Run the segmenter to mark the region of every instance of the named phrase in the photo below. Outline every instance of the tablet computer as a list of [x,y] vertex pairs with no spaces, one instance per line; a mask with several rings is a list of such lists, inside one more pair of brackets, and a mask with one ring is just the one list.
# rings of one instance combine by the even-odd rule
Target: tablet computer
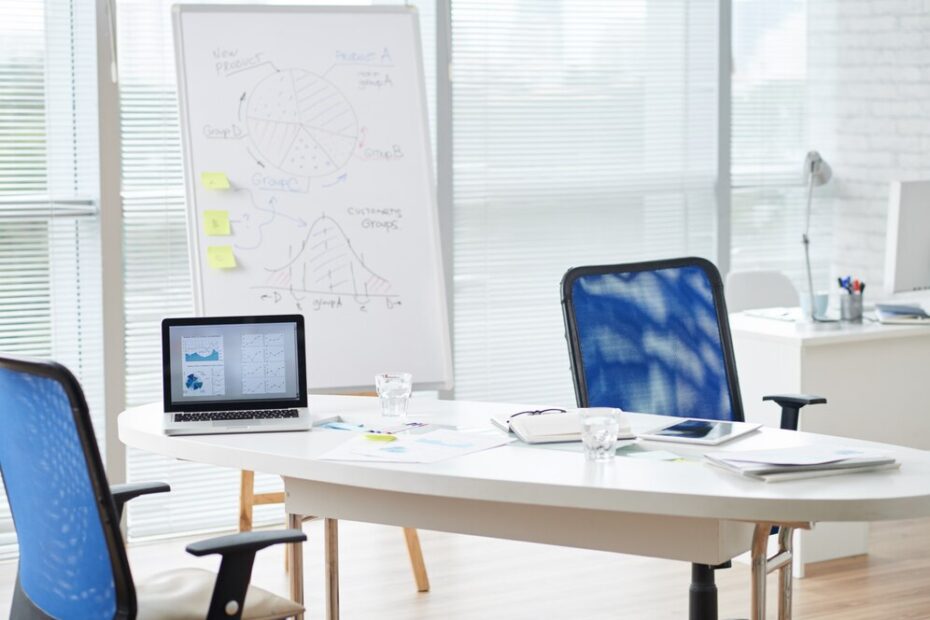
[[760,424],[699,419],[686,419],[670,423],[648,432],[639,434],[640,438],[646,440],[663,441],[712,445],[720,444],[751,432],[759,428]]

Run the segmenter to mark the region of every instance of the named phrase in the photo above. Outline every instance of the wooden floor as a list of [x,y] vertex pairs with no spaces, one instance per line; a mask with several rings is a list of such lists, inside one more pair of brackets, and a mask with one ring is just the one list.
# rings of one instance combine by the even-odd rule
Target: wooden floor
[[[424,531],[420,533],[433,590],[427,594],[416,593],[401,529],[347,522],[341,524],[342,618],[396,620],[631,618],[653,620],[687,618],[687,590],[691,570],[685,563]],[[930,519],[878,524],[872,527],[871,555],[808,568],[809,577],[795,582],[795,619],[825,620],[930,619]],[[217,562],[184,554],[183,549],[188,540],[133,545],[129,553],[136,579],[180,565],[214,568]],[[309,618],[323,619],[322,524],[316,521],[304,524],[310,540],[304,547]],[[718,572],[721,618],[748,617],[749,604],[749,567],[735,562],[733,569]],[[283,594],[287,591],[282,549],[270,549],[258,554],[253,582]],[[7,617],[16,567],[14,563],[0,563],[0,617]]]

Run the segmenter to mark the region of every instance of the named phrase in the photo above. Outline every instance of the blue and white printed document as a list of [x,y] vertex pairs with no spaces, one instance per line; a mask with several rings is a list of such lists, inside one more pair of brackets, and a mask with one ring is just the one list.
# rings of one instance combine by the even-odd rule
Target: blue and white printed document
[[320,460],[419,463],[432,463],[508,444],[511,439],[497,432],[487,434],[463,432],[445,429],[439,429],[427,433],[411,435],[400,434],[396,435],[359,434],[319,457]]

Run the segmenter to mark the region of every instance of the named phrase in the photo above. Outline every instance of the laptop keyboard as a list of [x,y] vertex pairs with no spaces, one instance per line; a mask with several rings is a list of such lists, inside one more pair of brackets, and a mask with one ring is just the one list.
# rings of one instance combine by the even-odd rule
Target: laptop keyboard
[[299,413],[297,409],[267,409],[266,410],[234,411],[183,413],[175,414],[174,421],[177,422],[225,421],[230,420],[261,419],[288,418],[299,418]]

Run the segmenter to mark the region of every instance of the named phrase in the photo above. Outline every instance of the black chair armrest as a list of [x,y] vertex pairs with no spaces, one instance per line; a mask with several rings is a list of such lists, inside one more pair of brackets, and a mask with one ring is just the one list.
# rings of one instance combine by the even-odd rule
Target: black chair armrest
[[170,492],[170,487],[167,483],[159,482],[144,482],[140,483],[132,483],[111,485],[110,490],[116,509],[117,518],[121,520],[125,503],[139,496],[157,493]]
[[274,531],[247,532],[198,541],[187,546],[185,551],[196,556],[221,554],[222,558],[210,604],[207,619],[236,619],[240,618],[251,575],[256,552],[271,545],[282,543],[299,543],[305,541],[307,537],[301,530],[278,530]]
[[797,430],[799,413],[801,408],[807,405],[819,404],[823,404],[827,403],[826,398],[820,396],[800,394],[763,395],[763,401],[774,401],[781,407],[782,412],[780,428],[790,430]]
[[275,544],[297,542],[302,542],[306,540],[306,535],[300,530],[287,530],[259,531],[245,532],[208,539],[189,544],[186,548],[187,552],[195,556],[201,556],[213,554],[248,553],[253,554],[262,549]]

